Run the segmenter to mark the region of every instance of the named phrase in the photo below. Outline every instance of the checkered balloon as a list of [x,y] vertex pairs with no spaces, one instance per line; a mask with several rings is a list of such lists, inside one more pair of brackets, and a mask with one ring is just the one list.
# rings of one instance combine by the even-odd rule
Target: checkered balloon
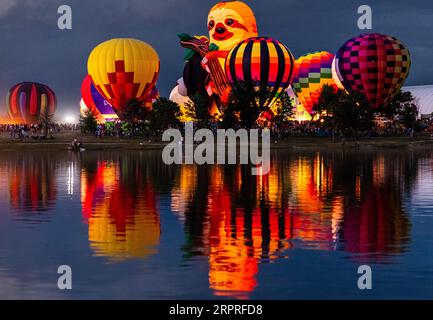
[[140,40],[119,38],[106,41],[96,46],[90,54],[88,60],[88,73],[97,90],[113,107],[115,111],[121,115],[125,109],[129,100],[136,99],[146,102],[155,86],[159,74],[160,66],[160,62],[157,52],[148,44]]
[[387,106],[403,85],[408,75],[411,63],[409,51],[404,44],[394,37],[376,33],[374,34],[364,34],[353,38],[347,41],[339,50],[336,55],[335,70],[345,89],[349,91],[357,91],[363,93],[366,97],[371,107],[376,108],[383,106]]
[[317,104],[324,85],[336,86],[332,74],[332,63],[335,55],[325,51],[321,52],[314,52],[300,57],[295,61],[294,74],[292,82],[292,87],[299,101],[308,113],[312,114],[314,105]]

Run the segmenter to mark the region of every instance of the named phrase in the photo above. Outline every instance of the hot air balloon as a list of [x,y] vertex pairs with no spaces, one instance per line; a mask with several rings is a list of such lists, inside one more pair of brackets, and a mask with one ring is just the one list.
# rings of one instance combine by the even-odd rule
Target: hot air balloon
[[324,85],[336,86],[332,74],[332,66],[334,55],[325,51],[311,53],[300,57],[295,62],[294,73],[292,83],[292,87],[297,96],[299,101],[308,112],[308,113],[312,114],[314,105],[318,102],[320,96]]
[[153,104],[160,96],[158,89],[155,87],[154,87],[144,100],[144,106],[149,109],[152,109],[153,105]]
[[179,120],[182,122],[188,122],[193,120],[186,114],[186,104],[192,102],[189,98],[184,96],[180,94],[179,89],[179,85],[177,85],[177,86],[173,88],[168,99],[178,104],[180,108],[181,114],[181,116]]
[[312,118],[311,114],[307,111],[305,107],[301,104],[292,87],[293,86],[289,86],[286,90],[286,92],[291,99],[293,99],[294,105],[295,113],[292,120],[301,121],[310,121]]
[[[259,96],[264,97],[263,101],[259,101],[260,106],[266,108],[271,108],[274,103],[282,92],[288,87],[292,78],[294,65],[294,59],[292,53],[280,42],[271,38],[265,37],[257,37],[245,40],[240,43],[231,50],[227,57],[225,66],[228,79],[233,87],[239,86],[241,82],[252,83],[255,91],[259,93]],[[270,96],[266,97],[266,92],[269,88],[271,92]]]
[[408,49],[397,39],[391,36],[375,33],[373,34],[364,34],[353,38],[347,41],[339,50],[336,55],[336,61],[335,66],[338,77],[341,81],[345,89],[349,91],[357,91],[363,93],[372,108],[385,107],[390,103],[393,98],[399,91],[408,75],[410,67],[410,55]]
[[7,106],[10,117],[15,123],[32,124],[39,122],[41,115],[46,112],[50,117],[55,113],[57,102],[55,93],[46,85],[38,83],[28,82],[24,82],[14,85],[9,91],[7,97]]
[[221,2],[212,7],[208,16],[208,27],[210,40],[210,44],[214,44],[221,50],[230,50],[240,42],[249,38],[258,36],[256,20],[254,13],[248,5],[241,1],[229,1],[227,2]]
[[85,105],[95,116],[100,123],[104,123],[107,121],[112,121],[119,118],[118,117],[112,106],[98,91],[92,81],[90,76],[88,74],[84,79],[82,83],[81,89],[82,99]]
[[208,15],[208,25],[210,45],[218,49],[218,60],[223,70],[224,68],[224,64],[226,56],[231,49],[242,41],[253,37],[257,37],[258,35],[256,20],[254,13],[248,5],[241,1],[228,1],[226,2],[220,2],[212,7]]
[[160,63],[159,58],[155,50],[148,44],[142,41],[131,39],[112,39],[98,45],[91,53],[88,60],[88,72],[96,88],[107,101],[109,101],[117,113],[121,114],[124,110],[129,99],[138,99],[144,102],[155,86],[157,80],[160,68]]

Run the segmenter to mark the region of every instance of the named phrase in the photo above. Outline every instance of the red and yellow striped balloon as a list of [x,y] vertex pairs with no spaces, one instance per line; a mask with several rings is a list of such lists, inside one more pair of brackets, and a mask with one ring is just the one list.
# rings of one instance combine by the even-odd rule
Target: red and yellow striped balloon
[[46,85],[38,83],[28,82],[25,82],[14,85],[9,91],[7,97],[7,108],[12,121],[21,124],[34,124],[39,122],[41,114],[45,112],[50,116],[54,115],[57,105],[57,101],[55,93]]
[[270,89],[272,94],[263,101],[259,101],[260,107],[271,108],[280,95],[289,85],[293,75],[294,61],[293,55],[288,48],[278,41],[267,37],[255,37],[243,41],[231,50],[227,57],[225,66],[228,79],[233,87],[239,86],[241,82],[252,83],[256,92],[263,92]]

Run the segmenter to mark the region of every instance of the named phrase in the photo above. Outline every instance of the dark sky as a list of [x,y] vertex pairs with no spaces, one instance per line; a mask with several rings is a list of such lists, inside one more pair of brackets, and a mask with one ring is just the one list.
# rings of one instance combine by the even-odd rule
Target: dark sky
[[[23,81],[34,81],[48,84],[57,94],[59,102],[58,115],[78,114],[81,82],[86,73],[87,58],[92,49],[100,42],[116,37],[132,37],[148,42],[157,50],[161,60],[161,73],[157,85],[162,95],[167,96],[181,74],[183,62],[183,51],[178,42],[176,33],[207,34],[206,24],[208,11],[217,1],[197,0],[0,0],[0,115],[5,114],[4,102],[7,91],[13,84]],[[255,11],[260,35],[273,37],[284,43],[296,57],[312,51],[325,50],[334,53],[347,39],[364,32],[357,28],[357,8],[363,4],[369,4],[373,11],[373,31],[393,35],[405,43],[410,50],[413,64],[406,85],[433,84],[433,4],[431,0],[382,0],[378,1],[332,0],[254,0],[246,1]],[[63,4],[71,5],[73,12],[73,30],[63,32],[57,28],[57,8]]]

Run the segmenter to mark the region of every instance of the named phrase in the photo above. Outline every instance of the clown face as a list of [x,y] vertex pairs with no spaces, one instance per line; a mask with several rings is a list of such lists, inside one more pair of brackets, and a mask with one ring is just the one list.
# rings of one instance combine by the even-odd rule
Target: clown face
[[234,1],[232,2],[221,2],[214,6],[211,10],[208,17],[208,26],[210,42],[218,46],[219,50],[228,51],[241,41],[249,38],[258,36],[255,17],[253,12],[245,3],[238,1]]

